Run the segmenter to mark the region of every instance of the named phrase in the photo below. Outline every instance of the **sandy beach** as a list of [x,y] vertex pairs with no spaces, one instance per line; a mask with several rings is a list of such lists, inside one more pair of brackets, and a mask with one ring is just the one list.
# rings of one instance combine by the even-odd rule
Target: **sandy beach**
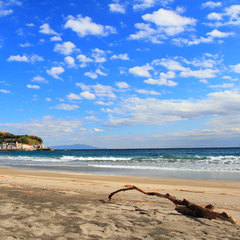
[[226,211],[240,222],[240,182],[208,181],[150,178],[89,175],[7,169],[1,167],[0,172],[0,239],[129,239],[240,239],[240,226],[219,220],[200,219],[184,216],[176,212],[172,203],[166,199],[145,195],[135,191],[122,192],[114,196],[110,203],[107,198],[110,193],[128,184],[135,185],[149,191],[154,191],[162,193],[169,193],[179,198],[185,198],[197,204],[213,204],[219,212]]

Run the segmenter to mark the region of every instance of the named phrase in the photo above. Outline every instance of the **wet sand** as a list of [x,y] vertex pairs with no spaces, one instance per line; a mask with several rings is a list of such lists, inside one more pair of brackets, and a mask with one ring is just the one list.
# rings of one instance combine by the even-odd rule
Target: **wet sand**
[[174,206],[170,201],[152,196],[147,196],[135,191],[122,192],[114,196],[110,203],[107,199],[108,194],[128,184],[136,185],[148,191],[156,191],[162,193],[169,193],[179,198],[185,198],[198,204],[213,204],[219,212],[226,211],[240,222],[240,182],[208,181],[173,179],[109,176],[74,174],[8,169],[1,168],[0,173],[0,239],[129,239],[240,239],[240,226],[219,220],[199,219],[181,215],[174,210]]

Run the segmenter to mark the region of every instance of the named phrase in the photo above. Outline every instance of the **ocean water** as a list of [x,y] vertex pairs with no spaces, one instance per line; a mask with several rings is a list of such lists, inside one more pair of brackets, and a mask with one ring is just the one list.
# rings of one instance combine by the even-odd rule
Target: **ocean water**
[[109,150],[61,150],[53,151],[15,152],[0,152],[0,167],[55,171],[62,171],[80,173],[110,175],[127,176],[135,176],[167,178],[199,179],[216,180],[240,181],[240,148],[192,148],[190,149],[145,149]]

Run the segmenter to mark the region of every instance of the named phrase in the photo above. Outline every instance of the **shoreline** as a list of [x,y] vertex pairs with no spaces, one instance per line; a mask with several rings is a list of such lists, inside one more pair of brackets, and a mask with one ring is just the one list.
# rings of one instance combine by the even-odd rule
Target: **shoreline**
[[135,191],[131,191],[120,193],[113,197],[110,203],[106,197],[112,192],[128,184],[137,186],[145,190],[171,194],[181,199],[186,199],[195,203],[204,205],[213,204],[219,212],[226,211],[240,222],[240,208],[239,204],[240,194],[240,182],[198,180],[176,179],[142,177],[126,176],[111,176],[57,172],[35,171],[4,168],[0,168],[0,239],[55,239],[59,240],[70,239],[126,239],[212,239],[240,239],[240,226],[218,220],[201,219],[185,216],[176,212],[172,203],[165,199],[144,195]]

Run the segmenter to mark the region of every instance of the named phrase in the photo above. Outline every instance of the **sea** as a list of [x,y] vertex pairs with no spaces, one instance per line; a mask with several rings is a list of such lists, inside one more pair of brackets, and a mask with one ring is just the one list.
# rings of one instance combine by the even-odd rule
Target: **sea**
[[173,148],[169,149],[108,149],[86,150],[65,150],[43,151],[8,151],[0,152],[0,167],[20,169],[28,169],[42,171],[67,172],[73,173],[92,174],[119,176],[137,176],[144,177],[167,178],[188,179],[209,180],[240,181],[240,148],[186,148],[176,149]]

